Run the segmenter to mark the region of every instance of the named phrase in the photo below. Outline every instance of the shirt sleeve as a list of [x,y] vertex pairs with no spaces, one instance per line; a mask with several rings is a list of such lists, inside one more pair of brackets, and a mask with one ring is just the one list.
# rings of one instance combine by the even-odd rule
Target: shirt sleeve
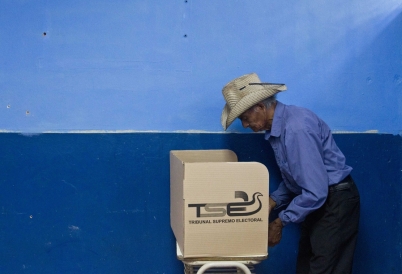
[[306,126],[288,130],[285,140],[285,146],[289,170],[296,184],[302,189],[301,193],[292,200],[286,209],[279,213],[279,217],[285,225],[290,222],[297,223],[302,222],[308,214],[321,207],[324,203],[328,194],[328,189],[329,181],[323,159],[323,150],[320,135],[320,129],[318,123],[306,123]]
[[291,199],[294,195],[286,186],[284,182],[285,181],[282,181],[274,192],[270,194],[270,196],[276,203],[275,209],[276,208],[280,207],[283,205],[289,203]]

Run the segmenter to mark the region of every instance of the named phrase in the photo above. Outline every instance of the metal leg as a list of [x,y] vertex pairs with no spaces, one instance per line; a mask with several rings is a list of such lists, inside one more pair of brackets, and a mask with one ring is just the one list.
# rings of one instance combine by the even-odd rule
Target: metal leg
[[236,267],[240,269],[245,273],[243,274],[251,274],[251,273],[247,266],[241,263],[237,262],[225,261],[221,261],[223,262],[212,262],[204,264],[198,271],[197,274],[203,274],[207,269],[215,267]]

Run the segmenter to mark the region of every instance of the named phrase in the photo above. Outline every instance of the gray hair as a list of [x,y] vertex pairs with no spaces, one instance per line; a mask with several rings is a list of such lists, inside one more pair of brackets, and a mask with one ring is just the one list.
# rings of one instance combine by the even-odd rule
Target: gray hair
[[276,94],[272,96],[267,98],[260,102],[267,108],[267,109],[271,107],[276,101]]
[[[267,98],[260,102],[261,103],[268,109],[276,102],[276,94],[275,94],[272,96]],[[242,113],[248,112],[246,111],[254,110],[254,107],[258,104],[255,104],[255,105],[251,107],[247,110],[244,112]],[[240,117],[239,118],[240,120]]]

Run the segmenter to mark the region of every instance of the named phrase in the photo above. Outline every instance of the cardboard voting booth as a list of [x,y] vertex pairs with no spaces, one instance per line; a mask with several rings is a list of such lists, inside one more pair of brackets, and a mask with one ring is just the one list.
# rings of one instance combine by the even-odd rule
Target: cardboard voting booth
[[263,164],[256,162],[238,162],[236,154],[230,150],[176,150],[170,152],[170,214],[171,226],[183,258],[216,257],[222,258],[227,257],[263,257],[268,255],[268,227],[269,177],[267,168]]

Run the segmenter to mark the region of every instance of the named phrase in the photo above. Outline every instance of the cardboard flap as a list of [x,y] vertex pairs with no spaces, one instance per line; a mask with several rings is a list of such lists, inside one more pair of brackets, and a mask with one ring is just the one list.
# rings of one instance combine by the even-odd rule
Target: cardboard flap
[[184,241],[184,230],[183,226],[184,218],[184,207],[183,192],[184,170],[184,165],[182,161],[181,161],[172,154],[170,154],[170,223],[175,236],[178,243],[183,247]]
[[229,150],[177,150],[175,151],[171,151],[170,153],[179,159],[184,163],[207,162],[238,162],[237,155],[233,151]]

